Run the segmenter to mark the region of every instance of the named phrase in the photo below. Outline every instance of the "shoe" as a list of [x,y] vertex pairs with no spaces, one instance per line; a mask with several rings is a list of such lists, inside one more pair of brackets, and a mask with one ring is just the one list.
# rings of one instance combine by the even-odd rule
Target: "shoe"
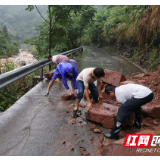
[[44,95],[44,96],[48,96],[50,94],[46,92]]
[[134,126],[139,129],[141,128],[141,108],[138,108],[135,112],[135,121]]
[[77,117],[77,110],[73,110],[73,116],[72,114],[73,118],[75,118]]
[[141,128],[141,123],[137,120],[135,120],[134,126],[139,129]]
[[118,140],[119,139],[119,135],[117,134],[108,133],[104,133],[104,135],[106,138]]
[[119,132],[121,131],[122,127],[122,123],[120,123],[119,120],[118,122],[116,118],[112,131],[109,133],[105,133],[104,135],[106,138],[118,140],[119,138]]

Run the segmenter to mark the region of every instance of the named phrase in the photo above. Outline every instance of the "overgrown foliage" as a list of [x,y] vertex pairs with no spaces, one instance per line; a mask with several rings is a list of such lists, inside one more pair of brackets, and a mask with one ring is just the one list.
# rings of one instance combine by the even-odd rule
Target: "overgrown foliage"
[[[36,27],[37,34],[38,35],[30,40],[25,41],[29,42],[36,47],[37,51],[37,53],[35,53],[35,57],[39,59],[40,57],[43,58],[48,56],[49,45],[50,39],[49,40],[50,21],[51,19],[51,55],[56,54],[70,49],[75,48],[81,45],[81,36],[84,30],[87,26],[94,16],[95,12],[96,12],[95,7],[91,6],[77,6],[71,5],[73,6],[65,5],[58,5],[54,6],[49,6],[51,11],[49,15],[49,11],[48,10],[48,15],[46,19],[40,25]],[[28,6],[27,10],[33,10],[34,6]]]
[[10,38],[10,36],[6,26],[4,26],[2,30],[2,28],[0,28],[0,58],[4,56],[6,56],[11,57],[9,56],[14,55],[18,53],[18,44]]
[[[90,24],[88,28],[86,29],[82,39],[83,43],[86,44],[95,45],[104,47],[109,46],[118,50],[130,52],[129,53],[132,60],[136,58],[138,64],[150,70],[155,70],[160,61],[160,57],[159,44],[160,40],[159,36],[160,32],[160,24],[159,20],[160,14],[160,6],[150,6],[142,5],[144,6],[136,5],[132,6],[108,6],[98,7],[98,11],[93,20]],[[136,50],[138,52],[133,52]]]
[[[35,84],[33,82],[33,77],[39,75],[40,75],[40,70],[38,70],[34,72],[33,73],[28,75],[24,77],[1,89],[0,90],[0,112],[2,112],[9,108],[11,106],[22,96],[33,87],[34,87]],[[11,66],[10,62],[6,63],[5,65],[7,69],[7,71],[13,70],[15,68],[13,64]],[[44,67],[44,71],[45,73],[48,69],[48,66]]]

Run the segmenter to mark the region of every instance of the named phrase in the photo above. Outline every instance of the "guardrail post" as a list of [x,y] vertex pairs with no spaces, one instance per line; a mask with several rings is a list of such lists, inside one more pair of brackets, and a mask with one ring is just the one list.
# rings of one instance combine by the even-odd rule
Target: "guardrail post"
[[40,70],[40,80],[43,80],[43,66]]
[[51,64],[49,64],[49,72],[51,69]]

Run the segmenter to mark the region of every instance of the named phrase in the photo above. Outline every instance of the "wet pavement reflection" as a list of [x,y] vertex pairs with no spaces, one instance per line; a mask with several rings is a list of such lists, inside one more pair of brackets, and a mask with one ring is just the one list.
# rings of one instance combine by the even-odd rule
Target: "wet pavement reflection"
[[143,71],[123,58],[115,54],[108,52],[105,50],[101,48],[93,47],[84,46],[83,48],[83,52],[77,56],[76,56],[75,60],[79,63],[78,71],[79,73],[82,69],[90,67],[101,67],[107,69],[121,72],[126,76],[130,76],[136,73],[142,73]]

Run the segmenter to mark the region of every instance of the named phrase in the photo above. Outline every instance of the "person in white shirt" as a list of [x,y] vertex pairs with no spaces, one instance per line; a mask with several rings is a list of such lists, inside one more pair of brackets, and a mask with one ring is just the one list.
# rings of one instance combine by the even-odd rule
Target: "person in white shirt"
[[148,88],[144,86],[137,84],[125,84],[127,85],[122,85],[118,87],[110,86],[111,85],[106,86],[105,91],[105,93],[109,95],[110,98],[116,98],[117,101],[122,104],[119,109],[112,131],[110,133],[106,133],[103,135],[107,138],[114,139],[119,139],[119,134],[118,134],[122,128],[122,124],[125,119],[134,112],[135,112],[135,121],[134,126],[140,129],[141,127],[141,106],[152,101],[152,100],[154,96],[153,92]]
[[[79,107],[79,104],[81,100],[83,98],[84,90],[85,92],[86,98],[88,103],[87,105],[87,109],[88,111],[92,104],[100,101],[101,102],[103,98],[102,96],[101,87],[101,83],[100,78],[104,76],[105,74],[104,69],[100,68],[96,67],[98,68],[86,68],[82,70],[79,74],[77,78],[78,94],[76,98],[76,103],[75,107],[73,111],[73,118],[76,118],[77,116],[77,111]],[[89,97],[89,93],[88,91],[89,89],[93,97],[93,101],[91,102],[90,98]],[[97,88],[94,83],[97,79]]]

